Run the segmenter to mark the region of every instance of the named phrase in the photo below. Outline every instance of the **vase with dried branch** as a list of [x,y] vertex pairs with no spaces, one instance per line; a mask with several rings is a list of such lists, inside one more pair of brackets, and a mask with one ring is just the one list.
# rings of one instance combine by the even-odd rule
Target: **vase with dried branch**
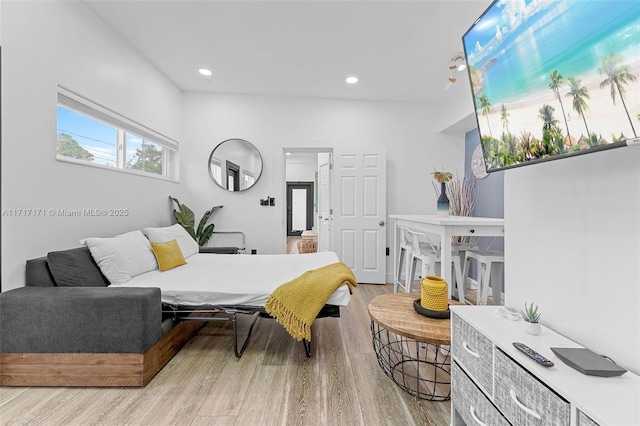
[[435,171],[431,174],[433,174],[435,180],[440,184],[441,188],[441,192],[437,200],[437,215],[441,217],[448,217],[449,215],[450,207],[449,200],[446,194],[446,182],[450,181],[453,177],[452,173],[448,172],[441,172]]
[[[468,177],[464,177],[462,180],[457,177],[449,180],[445,183],[449,201],[449,208],[451,216],[472,216],[474,207],[476,203],[478,193],[477,180],[473,175]],[[458,242],[466,242],[467,237],[456,237]],[[434,183],[433,185],[437,195],[438,193],[439,187]]]

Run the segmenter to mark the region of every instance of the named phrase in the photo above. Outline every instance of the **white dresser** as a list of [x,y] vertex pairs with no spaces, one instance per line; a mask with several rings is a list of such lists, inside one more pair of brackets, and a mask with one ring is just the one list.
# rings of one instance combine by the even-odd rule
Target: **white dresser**
[[[605,426],[640,425],[640,377],[629,372],[617,377],[599,377],[584,375],[568,366],[555,356],[549,347],[579,347],[581,346],[543,326],[541,334],[536,336],[525,333],[523,320],[513,321],[496,315],[498,307],[488,306],[452,306],[451,334],[452,340],[452,426],[503,425],[526,426],[530,425]],[[512,342],[521,341],[556,364],[549,368],[542,366],[512,346]]]

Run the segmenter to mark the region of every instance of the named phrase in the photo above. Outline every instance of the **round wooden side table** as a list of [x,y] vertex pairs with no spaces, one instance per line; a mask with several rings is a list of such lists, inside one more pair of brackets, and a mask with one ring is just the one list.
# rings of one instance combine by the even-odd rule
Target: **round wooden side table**
[[[386,375],[405,391],[419,398],[434,401],[445,401],[450,399],[451,382],[450,335],[451,326],[450,319],[435,319],[418,314],[413,307],[413,301],[420,298],[420,293],[391,293],[375,297],[367,306],[371,320],[372,343],[380,366]],[[450,300],[449,305],[461,303]]]

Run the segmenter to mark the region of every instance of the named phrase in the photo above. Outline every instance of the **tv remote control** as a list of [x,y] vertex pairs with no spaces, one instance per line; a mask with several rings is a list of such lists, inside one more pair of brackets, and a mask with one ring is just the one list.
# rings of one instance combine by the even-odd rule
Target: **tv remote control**
[[534,360],[538,363],[546,367],[550,367],[554,366],[554,363],[524,344],[520,342],[513,342],[513,346],[517,349],[521,351]]

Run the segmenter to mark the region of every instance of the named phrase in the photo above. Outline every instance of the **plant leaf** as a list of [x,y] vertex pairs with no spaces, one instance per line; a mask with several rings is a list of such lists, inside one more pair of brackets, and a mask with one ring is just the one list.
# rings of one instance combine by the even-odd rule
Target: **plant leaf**
[[205,212],[199,223],[196,235],[199,236],[201,235],[205,226],[215,211],[223,207],[222,205],[218,206],[215,206]]
[[170,196],[169,198],[178,205],[179,211],[175,209],[173,210],[173,214],[179,224],[183,226],[188,233],[197,241],[196,234],[194,230],[195,216],[192,210],[188,208],[185,204],[181,204],[178,199]]
[[531,323],[538,323],[541,316],[541,313],[538,312],[538,307],[533,301],[529,307],[525,301],[525,309],[520,311],[520,313],[524,320]]
[[214,230],[214,224],[210,224],[206,227],[205,227],[199,235],[198,243],[200,247],[201,247],[205,246],[208,241],[212,235],[212,234]]

